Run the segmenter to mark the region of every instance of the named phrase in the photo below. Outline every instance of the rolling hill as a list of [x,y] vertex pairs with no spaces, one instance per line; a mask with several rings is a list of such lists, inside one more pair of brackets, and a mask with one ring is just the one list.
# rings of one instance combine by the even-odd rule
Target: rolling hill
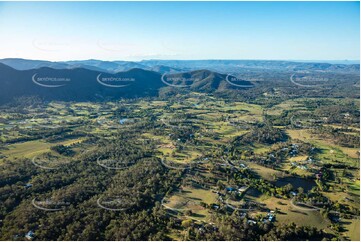
[[238,80],[231,82],[227,79],[227,75],[222,74],[207,70],[200,70],[187,72],[163,74],[157,72],[136,68],[122,72],[113,73],[95,71],[83,68],[63,69],[55,69],[47,67],[43,67],[29,70],[17,70],[4,64],[0,64],[0,84],[2,88],[0,90],[0,103],[4,103],[9,102],[16,98],[24,96],[36,96],[47,101],[55,100],[68,101],[90,101],[115,100],[123,97],[128,98],[151,96],[158,95],[162,87],[187,89],[202,92],[211,92],[240,89],[239,84],[250,86],[252,85],[249,81]]
[[80,101],[89,101],[111,99],[117,99],[121,97],[133,97],[151,95],[157,95],[159,88],[163,86],[160,79],[161,75],[158,73],[141,69],[134,69],[124,72],[113,74],[80,68],[72,69],[54,69],[46,67],[35,69],[19,71],[0,63],[0,103],[10,102],[14,98],[24,96],[38,96],[45,100]]

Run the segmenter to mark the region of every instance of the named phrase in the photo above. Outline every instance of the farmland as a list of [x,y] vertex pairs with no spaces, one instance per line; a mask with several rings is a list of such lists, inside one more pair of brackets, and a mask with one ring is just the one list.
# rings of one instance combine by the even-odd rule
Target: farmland
[[[246,224],[275,226],[280,227],[292,224],[313,227],[337,238],[360,239],[357,223],[359,200],[359,144],[347,139],[340,141],[332,136],[335,132],[342,132],[346,138],[353,136],[358,137],[358,124],[347,121],[347,128],[343,118],[330,122],[322,111],[308,109],[306,103],[318,101],[301,99],[287,100],[273,106],[236,101],[231,103],[225,99],[198,92],[193,92],[168,99],[155,98],[148,100],[139,99],[100,103],[86,102],[52,102],[22,109],[1,110],[1,166],[6,167],[10,165],[26,166],[29,170],[18,179],[15,175],[17,171],[2,170],[2,174],[13,180],[13,187],[23,196],[24,202],[15,207],[11,205],[1,212],[3,231],[11,224],[6,211],[16,214],[23,210],[30,212],[37,208],[24,207],[29,198],[43,196],[52,196],[73,201],[73,206],[80,207],[101,202],[103,197],[120,197],[118,190],[124,182],[133,179],[131,173],[142,173],[142,169],[158,169],[158,176],[146,179],[159,179],[157,192],[151,196],[158,205],[161,212],[175,223],[165,234],[166,238],[183,239],[188,228],[202,228],[206,223],[216,227],[219,216],[235,216]],[[51,182],[57,175],[66,174],[68,169],[86,169],[93,177],[103,176],[107,185],[94,180],[83,183],[87,178],[84,172],[79,172],[80,178],[75,174],[62,181],[58,180],[53,191],[41,188],[50,171],[57,171],[46,182]],[[133,185],[121,190],[121,194],[127,191],[136,194],[132,202],[123,197],[122,204],[135,204],[153,188],[144,189],[134,181],[128,181]],[[82,193],[84,197],[77,200],[57,189],[65,189],[70,195],[74,190]],[[346,108],[348,103],[331,99],[332,103]],[[15,236],[18,232],[10,230],[2,237]],[[123,211],[123,206],[119,211],[126,213],[134,208]],[[42,230],[37,224],[33,229]],[[107,208],[104,203],[98,209]],[[112,205],[111,210],[116,211],[116,206]],[[99,199],[92,198],[96,193]]]

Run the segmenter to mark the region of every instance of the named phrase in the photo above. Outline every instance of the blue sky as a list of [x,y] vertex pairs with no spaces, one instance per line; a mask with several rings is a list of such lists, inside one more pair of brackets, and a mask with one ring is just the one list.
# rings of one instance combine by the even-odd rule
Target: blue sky
[[154,2],[75,2],[0,2],[0,58],[16,57],[21,58],[55,60],[95,59],[112,60],[174,59],[261,59],[306,60],[359,60],[360,46],[360,27],[359,2]]

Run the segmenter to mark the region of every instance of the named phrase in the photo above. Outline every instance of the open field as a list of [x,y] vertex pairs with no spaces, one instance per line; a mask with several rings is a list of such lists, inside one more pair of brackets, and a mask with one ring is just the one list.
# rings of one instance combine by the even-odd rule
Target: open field
[[23,158],[21,157],[31,158],[36,155],[39,154],[43,153],[50,152],[50,147],[56,145],[62,144],[63,145],[68,146],[73,144],[82,142],[83,138],[79,138],[75,139],[72,139],[59,142],[55,143],[48,143],[40,140],[32,141],[27,141],[27,142],[10,145],[6,147],[7,149],[2,152],[4,155],[10,158]]
[[170,197],[165,200],[169,201],[165,204],[167,208],[180,212],[185,215],[186,211],[190,211],[193,213],[186,216],[192,218],[197,220],[208,221],[210,215],[207,209],[203,208],[200,204],[202,202],[208,204],[215,203],[217,200],[215,194],[208,190],[192,188],[190,187],[184,187],[182,190],[172,193]]
[[353,219],[351,220],[345,219],[344,224],[345,222],[345,229],[347,230],[345,233],[345,234],[350,240],[355,241],[359,241],[360,239],[360,220],[358,219]]
[[317,157],[325,162],[332,162],[336,159],[341,162],[355,164],[357,157],[357,148],[352,148],[342,147],[338,145],[333,144],[331,140],[325,140],[316,135],[311,134],[308,130],[287,130],[287,132],[291,137],[293,139],[303,140],[315,145],[321,150],[321,154]]

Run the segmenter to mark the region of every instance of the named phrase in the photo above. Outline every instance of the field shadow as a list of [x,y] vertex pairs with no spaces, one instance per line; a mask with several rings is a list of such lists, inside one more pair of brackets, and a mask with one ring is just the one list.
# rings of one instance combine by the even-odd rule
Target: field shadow
[[200,218],[205,218],[206,216],[201,214],[193,213],[191,217]]
[[291,208],[290,212],[301,214],[309,216],[308,215],[307,213],[295,210],[292,210]]
[[189,199],[198,201],[202,201],[202,199],[194,197],[186,197]]

